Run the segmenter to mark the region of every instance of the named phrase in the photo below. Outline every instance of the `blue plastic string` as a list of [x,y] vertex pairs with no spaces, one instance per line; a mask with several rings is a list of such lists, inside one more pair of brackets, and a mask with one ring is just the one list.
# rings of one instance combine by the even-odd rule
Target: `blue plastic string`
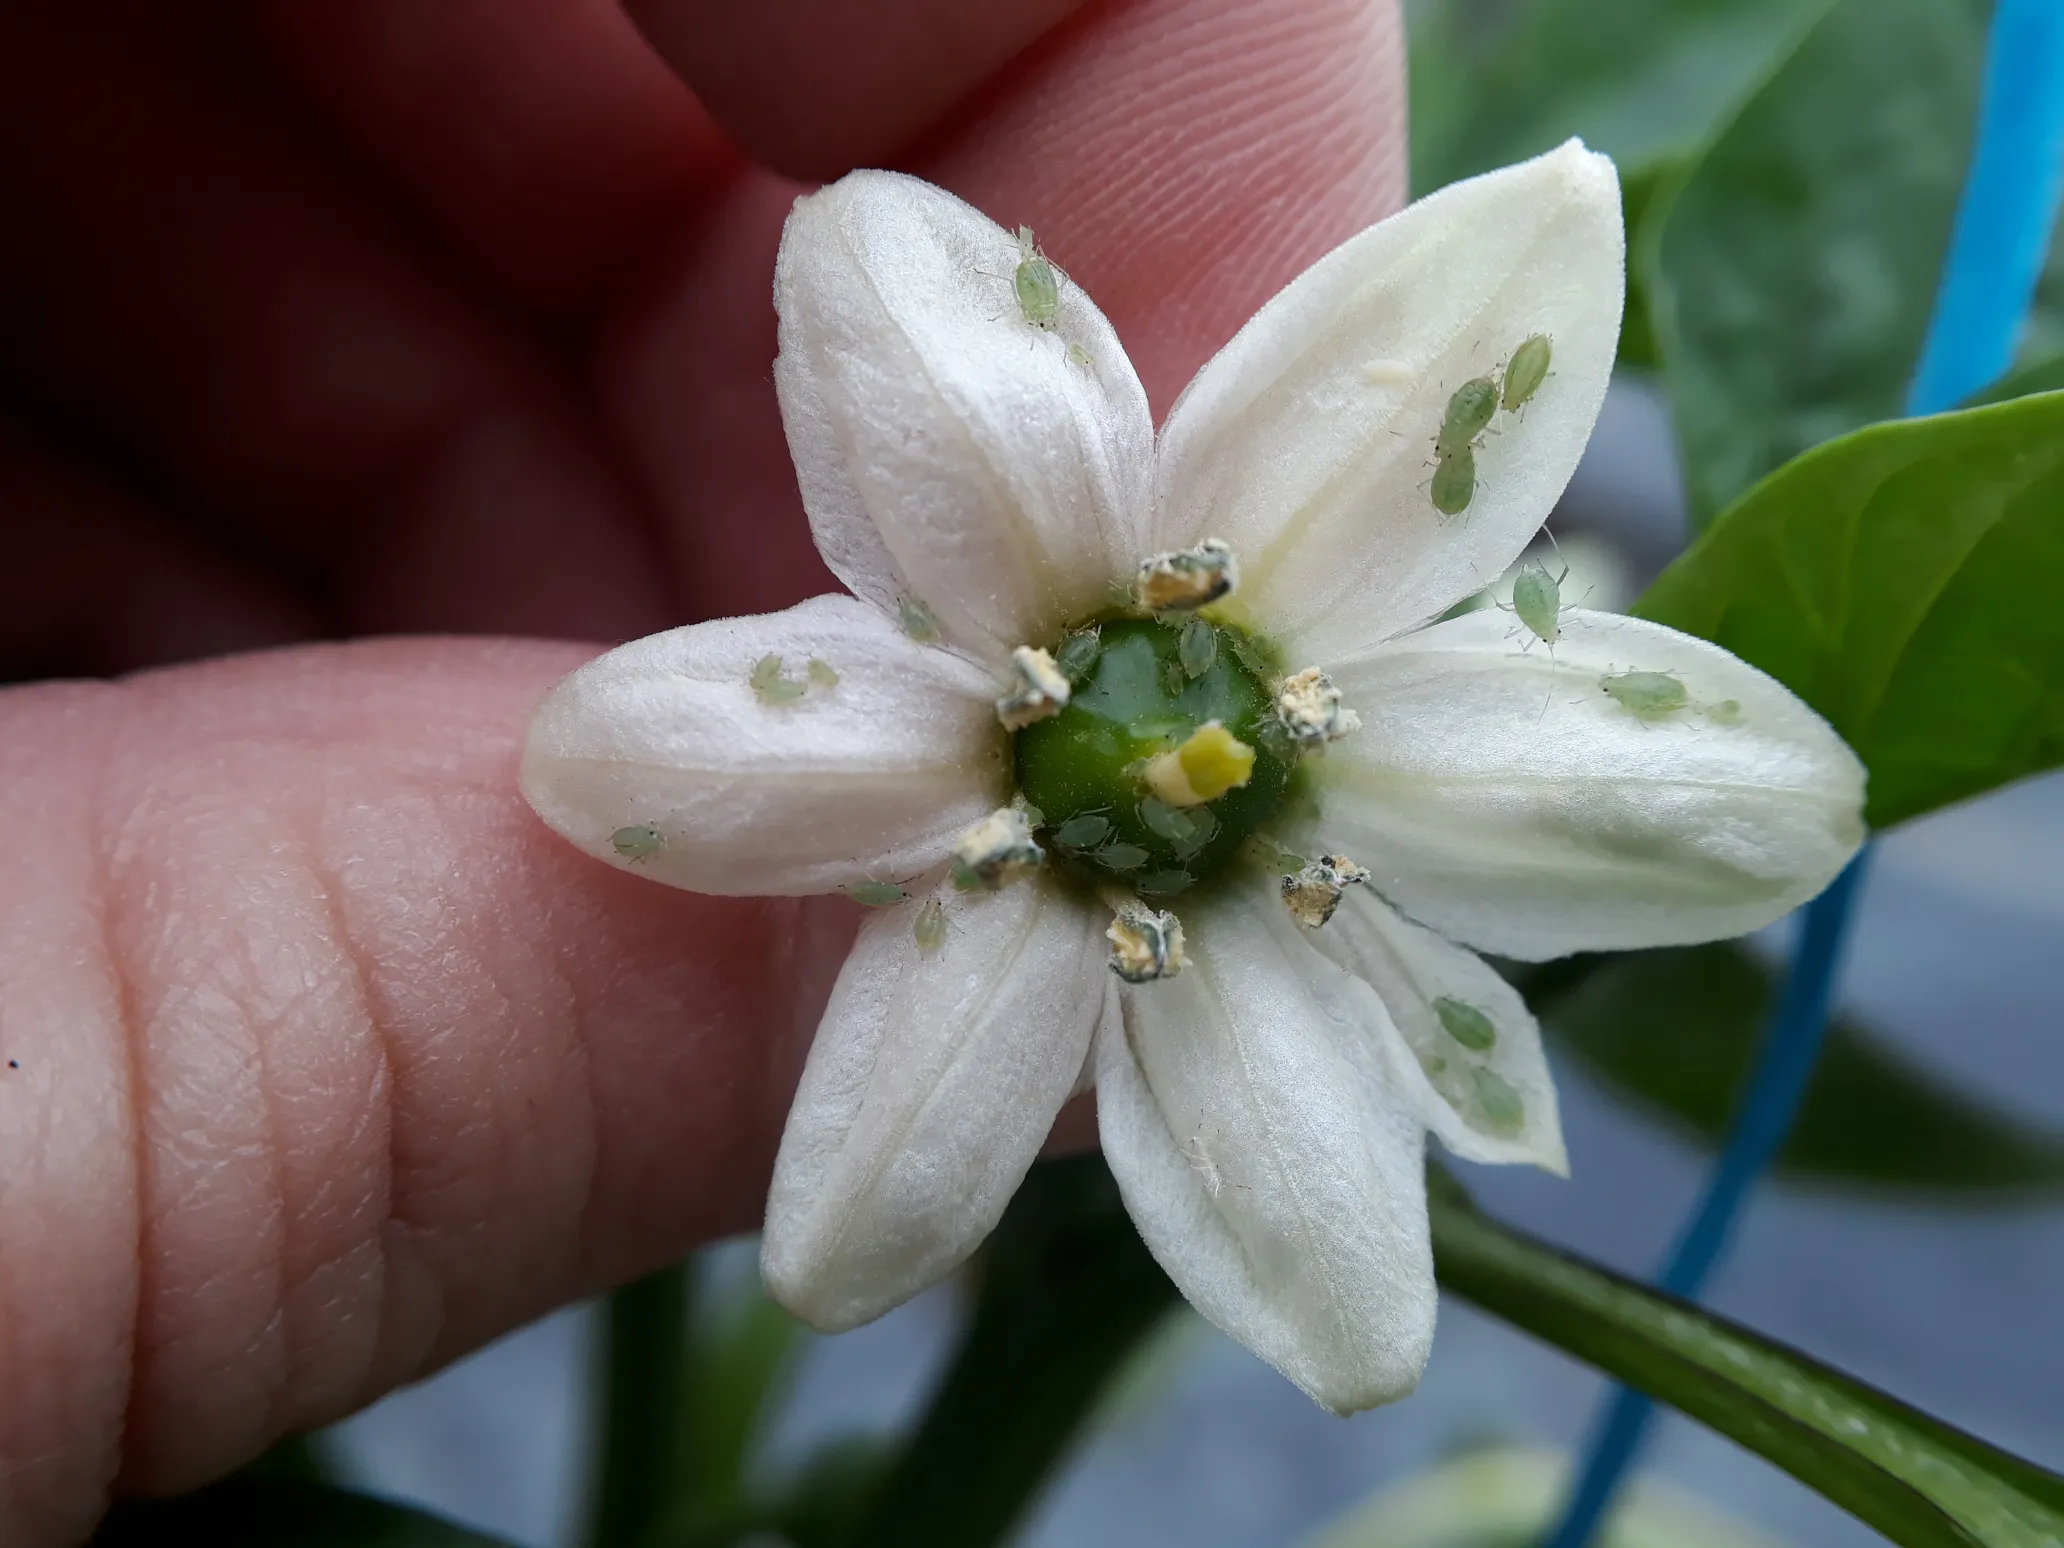
[[[1997,379],[2010,367],[2064,194],[2064,0],[1997,0],[1992,19],[1977,135],[1928,332],[1907,397],[1909,414],[1946,411]],[[1867,847],[1806,910],[1781,1001],[1759,1049],[1758,1060],[1702,1199],[1676,1241],[1659,1276],[1661,1289],[1694,1298],[1727,1246],[1744,1206],[1792,1127],[1823,1042],[1848,929],[1871,853]],[[1654,1403],[1642,1393],[1616,1388],[1548,1548],[1586,1548],[1648,1436]]]

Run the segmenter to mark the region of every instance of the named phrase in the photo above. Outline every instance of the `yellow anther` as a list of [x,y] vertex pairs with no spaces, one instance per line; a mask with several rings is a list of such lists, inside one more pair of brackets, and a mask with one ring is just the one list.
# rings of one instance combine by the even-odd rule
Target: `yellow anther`
[[1198,728],[1183,744],[1148,761],[1144,777],[1152,792],[1173,807],[1189,807],[1206,803],[1249,781],[1254,765],[1256,752],[1214,720]]

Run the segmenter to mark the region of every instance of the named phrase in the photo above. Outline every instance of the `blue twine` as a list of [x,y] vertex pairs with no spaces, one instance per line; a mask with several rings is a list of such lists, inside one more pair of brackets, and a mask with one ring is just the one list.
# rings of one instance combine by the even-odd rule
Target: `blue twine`
[[[2064,0],[1995,0],[1978,129],[1929,328],[1906,401],[1909,414],[1943,412],[1993,382],[2010,367],[2064,193]],[[1673,1247],[1657,1282],[1665,1292],[1694,1298],[1724,1250],[1753,1188],[1782,1147],[1810,1081],[1824,1037],[1853,907],[1870,859],[1867,846],[1807,909],[1786,986],[1705,1195]],[[1587,1448],[1586,1462],[1547,1548],[1586,1548],[1648,1436],[1654,1404],[1645,1394],[1620,1386]]]

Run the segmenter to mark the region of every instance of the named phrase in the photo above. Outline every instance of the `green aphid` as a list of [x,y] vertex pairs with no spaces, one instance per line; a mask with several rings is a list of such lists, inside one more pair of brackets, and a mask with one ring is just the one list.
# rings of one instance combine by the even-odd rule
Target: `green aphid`
[[1504,372],[1501,407],[1508,413],[1520,410],[1533,398],[1548,374],[1552,357],[1552,341],[1546,334],[1536,334],[1526,339],[1515,351]]
[[1092,849],[1103,843],[1110,833],[1111,824],[1105,816],[1094,814],[1080,814],[1066,821],[1054,832],[1053,839],[1056,845],[1070,849]]
[[791,703],[803,697],[807,690],[807,684],[784,678],[782,657],[768,654],[754,665],[749,677],[750,686],[761,703],[768,705]]
[[1522,1128],[1525,1120],[1524,1104],[1520,1094],[1498,1074],[1488,1068],[1476,1067],[1471,1070],[1471,1081],[1478,1104],[1488,1125],[1499,1132],[1513,1133]]
[[1559,615],[1561,610],[1560,583],[1567,575],[1567,568],[1562,576],[1550,576],[1544,566],[1534,562],[1523,567],[1515,578],[1512,593],[1512,608],[1522,624],[1537,638],[1552,648],[1560,639]]
[[611,834],[611,844],[619,856],[634,862],[649,859],[664,846],[664,837],[657,828],[650,825],[633,825],[619,828]]
[[870,908],[888,907],[905,901],[909,895],[900,885],[892,882],[863,881],[849,885],[843,890],[857,903]]
[[1138,869],[1150,858],[1149,853],[1139,846],[1124,842],[1108,844],[1095,852],[1094,858],[1101,867],[1114,872],[1128,872]]
[[898,597],[898,608],[901,625],[907,637],[921,644],[935,643],[941,635],[937,617],[920,598],[906,594]]
[[836,687],[840,680],[839,675],[827,662],[813,657],[808,661],[807,676],[809,683],[820,688],[828,689]]
[[1435,459],[1445,459],[1472,449],[1476,440],[1488,426],[1499,404],[1498,387],[1491,377],[1472,378],[1460,386],[1450,397],[1435,444]]
[[1218,631],[1204,619],[1192,617],[1184,626],[1178,639],[1178,656],[1183,672],[1191,679],[1202,678],[1216,662],[1218,647]]
[[1181,892],[1192,884],[1193,878],[1188,872],[1176,869],[1153,872],[1142,878],[1138,884],[1138,889],[1141,893],[1162,896],[1170,896]]
[[1475,489],[1476,473],[1473,452],[1464,447],[1438,458],[1432,479],[1430,492],[1433,505],[1442,514],[1452,516],[1464,513],[1472,502]]
[[1670,673],[1636,670],[1602,678],[1599,687],[1612,699],[1642,721],[1661,720],[1683,709],[1690,700],[1684,684]]
[[1064,641],[1055,659],[1056,667],[1072,685],[1078,685],[1096,661],[1100,645],[1099,631],[1094,627],[1071,635]]
[[1051,330],[1056,324],[1059,302],[1059,281],[1055,267],[1039,252],[1031,227],[1019,226],[1016,236],[1020,257],[1013,274],[1013,288],[1020,312],[1026,322],[1042,330]]
[[1182,844],[1190,839],[1195,827],[1189,814],[1152,795],[1142,799],[1139,811],[1141,822],[1152,832],[1173,844]]
[[1163,665],[1161,675],[1164,692],[1171,697],[1180,694],[1187,686],[1190,679],[1179,659],[1171,659]]
[[1448,997],[1435,998],[1432,1004],[1443,1028],[1451,1038],[1464,1047],[1477,1052],[1488,1052],[1496,1043],[1496,1029],[1489,1017],[1481,1010],[1468,1002]]
[[1719,725],[1732,726],[1741,724],[1743,717],[1743,708],[1739,701],[1730,698],[1711,705],[1706,711],[1707,717]]
[[931,898],[922,906],[913,924],[913,937],[920,953],[929,954],[936,951],[944,942],[947,928],[943,907],[937,898]]
[[952,884],[957,891],[971,893],[987,890],[986,885],[979,871],[966,861],[956,857],[951,863],[950,873]]
[[1171,838],[1171,846],[1178,860],[1187,862],[1216,836],[1220,826],[1218,820],[1207,807],[1199,806],[1183,813],[1189,824],[1188,832],[1180,838]]
[[1066,356],[1070,364],[1085,370],[1093,370],[1095,366],[1095,358],[1087,348],[1078,342],[1071,342],[1067,347]]

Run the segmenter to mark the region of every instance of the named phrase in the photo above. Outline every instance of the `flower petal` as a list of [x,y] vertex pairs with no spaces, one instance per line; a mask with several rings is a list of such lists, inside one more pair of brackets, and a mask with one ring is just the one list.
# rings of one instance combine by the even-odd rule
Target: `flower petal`
[[945,909],[945,940],[928,954],[913,939],[919,900],[870,914],[838,980],[818,1032],[784,1133],[768,1201],[761,1265],[769,1289],[781,1303],[820,1330],[837,1331],[873,1319],[949,1273],[986,1237],[1029,1167],[1081,1070],[1113,982],[1103,963],[1102,920],[1058,888],[1034,883],[966,895],[944,886],[929,894]]
[[[830,594],[776,614],[698,624],[630,642],[579,668],[553,688],[531,721],[521,774],[522,791],[549,825],[592,855],[675,886],[716,894],[804,894],[858,882],[910,878],[942,862],[958,834],[995,807],[1002,791],[1004,746],[988,675],[955,655],[912,643],[871,605]],[[766,703],[751,682],[755,664],[778,655],[788,692],[800,683],[805,691],[784,702]],[[650,852],[623,854],[615,840],[624,829],[653,829]],[[836,684],[810,683],[807,663],[813,658],[833,668]]]
[[1418,1099],[1419,1116],[1453,1154],[1482,1163],[1531,1163],[1562,1176],[1569,1173],[1555,1090],[1543,1050],[1539,1027],[1520,995],[1480,957],[1407,920],[1364,887],[1350,887],[1329,923],[1309,936],[1315,948],[1375,988],[1406,1054],[1399,1067],[1420,1077],[1404,1081]]
[[[1416,633],[1329,670],[1363,727],[1310,764],[1319,811],[1313,842],[1341,850],[1372,870],[1376,889],[1414,918],[1454,941],[1532,961],[1584,950],[1639,948],[1731,937],[1771,922],[1822,890],[1862,843],[1863,767],[1830,726],[1780,684],[1717,646],[1642,619],[1564,608],[1554,656],[1499,611],[1478,611]],[[1645,719],[1603,690],[1607,679],[1632,671],[1669,675],[1685,689],[1683,707]]]
[[[1301,664],[1352,652],[1434,616],[1498,576],[1545,520],[1575,467],[1602,401],[1616,350],[1624,287],[1624,244],[1617,179],[1611,163],[1573,140],[1547,155],[1444,188],[1347,241],[1276,295],[1192,381],[1163,428],[1154,510],[1154,546],[1179,549],[1213,536],[1231,545],[1242,568],[1238,607]],[[1443,517],[1430,502],[1434,442],[1452,393],[1472,377],[1498,374],[1524,340],[1539,333],[1552,340],[1552,371],[1520,413],[1498,412],[1475,450],[1476,494],[1461,516]]]
[[1152,427],[1143,390],[1111,327],[1081,289],[1061,279],[1053,329],[1043,332],[1021,316],[1012,281],[1021,254],[1014,237],[969,205],[918,178],[860,170],[797,202],[786,228],[775,274],[781,343],[774,373],[792,453],[820,551],[833,571],[857,593],[895,611],[905,595],[924,602],[959,646],[996,661],[1016,645],[1046,643],[1068,622],[1109,605],[1110,587],[1133,574],[1151,461]]
[[1435,1309],[1423,1168],[1423,1129],[1391,1067],[1386,1017],[1372,990],[1311,950],[1269,889],[1247,887],[1184,914],[1190,963],[1178,977],[1121,991],[1122,1028],[1106,1027],[1097,1049],[1099,1122],[1105,1154],[1147,1246],[1197,1309],[1328,1408],[1345,1413],[1396,1399],[1414,1388],[1429,1349]]

